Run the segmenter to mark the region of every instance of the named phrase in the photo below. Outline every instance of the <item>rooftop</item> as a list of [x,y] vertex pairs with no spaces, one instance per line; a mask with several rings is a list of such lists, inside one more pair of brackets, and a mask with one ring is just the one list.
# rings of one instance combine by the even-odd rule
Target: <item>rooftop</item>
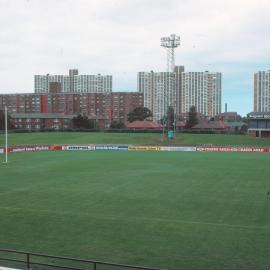
[[156,121],[133,121],[135,122],[128,123],[127,126],[128,128],[139,129],[161,129],[163,126],[159,123]]
[[76,115],[66,115],[58,113],[12,113],[10,114],[11,118],[32,118],[49,119],[56,119],[54,118],[63,119],[73,119],[73,118],[78,116]]

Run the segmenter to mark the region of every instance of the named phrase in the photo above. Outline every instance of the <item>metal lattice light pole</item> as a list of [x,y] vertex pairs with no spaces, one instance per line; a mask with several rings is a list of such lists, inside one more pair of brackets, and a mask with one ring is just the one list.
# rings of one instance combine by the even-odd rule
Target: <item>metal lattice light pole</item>
[[166,48],[167,52],[167,72],[174,72],[175,62],[174,49],[180,46],[180,37],[174,34],[172,34],[168,37],[162,37],[161,40],[161,47],[162,47]]
[[[180,47],[180,37],[174,34],[169,35],[171,36],[161,38],[161,44],[160,42],[161,47],[162,47],[166,48],[167,52],[167,72],[174,72],[175,70],[175,56],[174,51],[179,45]],[[169,78],[169,91],[167,89],[166,93],[164,92],[163,102],[164,104],[164,120],[168,111],[168,105],[169,107],[168,101],[168,97],[170,95],[172,99],[172,93],[173,89],[171,89],[172,87],[171,76],[172,75],[168,74]],[[174,93],[174,97],[173,104],[174,112],[176,115],[176,93]],[[163,128],[163,138],[165,131],[163,126]],[[176,120],[174,124],[175,126],[176,124]],[[169,95],[168,94],[170,91]],[[163,125],[164,127],[164,122]]]

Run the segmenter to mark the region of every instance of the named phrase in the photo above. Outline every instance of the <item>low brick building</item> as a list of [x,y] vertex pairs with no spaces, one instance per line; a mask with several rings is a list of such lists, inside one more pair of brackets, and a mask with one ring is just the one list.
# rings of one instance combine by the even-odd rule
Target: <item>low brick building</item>
[[148,121],[144,120],[146,121],[136,121],[129,123],[128,123],[127,127],[128,129],[137,130],[162,130],[163,127],[162,124],[161,124],[156,121]]
[[229,131],[230,127],[227,122],[221,121],[214,121],[204,120],[200,120],[199,123],[192,127],[192,130],[205,131]]
[[32,130],[51,129],[53,129],[58,130],[72,128],[73,123],[72,119],[78,115],[66,115],[55,113],[13,113],[9,116],[11,116],[11,120],[16,129]]
[[124,92],[102,93],[59,93],[59,85],[55,84],[51,84],[51,93],[43,94],[12,94],[0,95],[0,109],[4,109],[5,106],[7,106],[9,114],[44,114],[44,116],[51,114],[60,114],[64,116],[75,115],[81,114],[87,116],[91,119],[99,120],[101,128],[107,128],[114,121],[127,124],[127,115],[137,107],[143,107],[143,94],[136,92]]
[[257,137],[270,137],[270,112],[252,112],[247,115],[248,121],[248,133],[250,136]]
[[114,92],[112,93],[111,94],[111,120],[123,123],[127,126],[128,120],[128,114],[133,111],[136,107],[143,107],[144,103],[143,99],[143,95],[142,93],[134,92]]
[[230,122],[234,122],[241,121],[241,116],[235,112],[222,112],[224,113],[219,113],[221,114],[216,115],[215,120],[218,120]]

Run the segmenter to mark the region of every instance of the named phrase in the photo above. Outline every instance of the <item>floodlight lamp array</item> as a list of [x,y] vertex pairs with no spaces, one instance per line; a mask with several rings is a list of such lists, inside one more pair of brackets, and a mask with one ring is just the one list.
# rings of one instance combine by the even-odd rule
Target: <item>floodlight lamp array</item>
[[175,48],[179,46],[180,44],[180,37],[174,34],[172,34],[168,37],[162,37],[161,40],[161,45],[162,47],[171,48]]

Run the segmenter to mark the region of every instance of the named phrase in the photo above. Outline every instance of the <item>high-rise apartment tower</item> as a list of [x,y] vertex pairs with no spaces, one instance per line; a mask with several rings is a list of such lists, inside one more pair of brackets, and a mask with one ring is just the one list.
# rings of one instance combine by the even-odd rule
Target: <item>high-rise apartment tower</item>
[[195,106],[198,112],[210,117],[213,117],[221,112],[221,73],[217,72],[184,72],[184,66],[176,66],[173,72],[139,72],[137,77],[138,85],[138,91],[144,93],[144,106],[148,108],[152,111],[154,120],[160,120],[165,116],[169,107],[172,107],[177,115],[184,113],[189,111],[191,106]]
[[260,71],[254,74],[254,112],[269,112],[270,110],[270,70],[268,71]]
[[79,75],[77,69],[69,69],[69,75],[49,75],[51,74],[43,75],[34,75],[34,83],[35,93],[49,93],[50,87],[50,83],[55,82],[59,83],[61,87],[61,92],[66,93],[112,93],[112,75],[100,75],[102,74],[94,75]]

